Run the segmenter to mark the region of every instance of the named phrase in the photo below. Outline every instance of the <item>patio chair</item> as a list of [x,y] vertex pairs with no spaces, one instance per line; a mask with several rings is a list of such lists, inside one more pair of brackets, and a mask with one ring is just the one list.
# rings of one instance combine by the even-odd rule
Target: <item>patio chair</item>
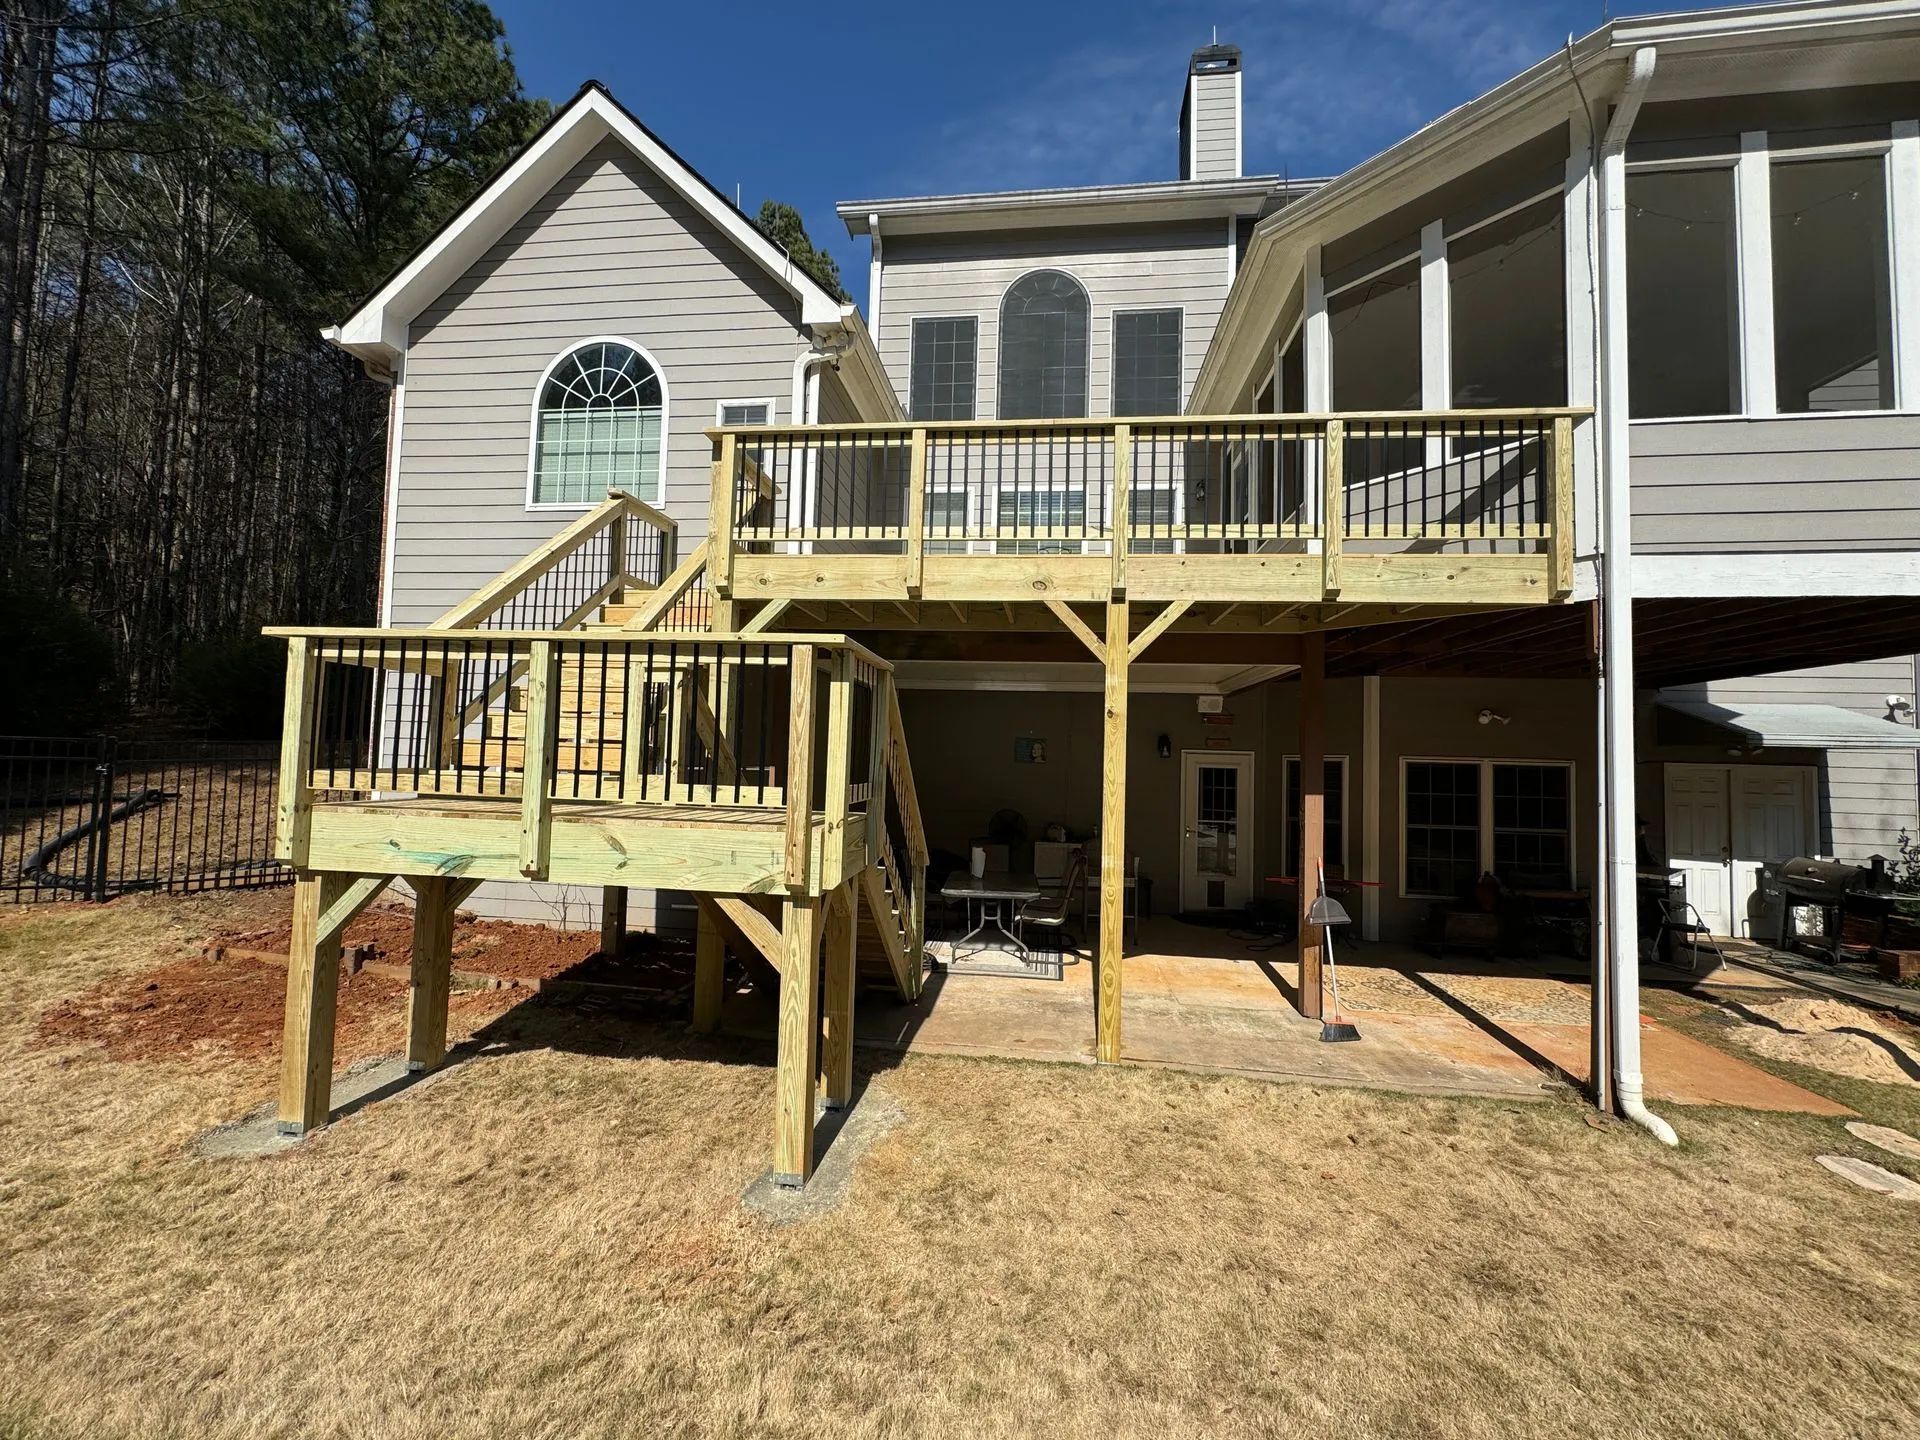
[[1065,928],[1071,915],[1075,894],[1086,882],[1087,864],[1084,852],[1078,852],[1073,858],[1061,889],[1025,903],[1015,917],[1015,935],[1020,944],[1026,945],[1026,927],[1033,926],[1050,930],[1058,937],[1058,947],[1062,956],[1066,953]]

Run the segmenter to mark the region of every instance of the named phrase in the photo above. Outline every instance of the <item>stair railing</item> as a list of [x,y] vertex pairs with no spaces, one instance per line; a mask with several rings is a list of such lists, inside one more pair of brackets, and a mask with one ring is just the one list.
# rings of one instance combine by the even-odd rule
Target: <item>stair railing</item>
[[900,869],[885,822],[887,806],[876,806],[881,822],[877,827],[884,873],[902,923],[916,995],[924,972],[927,869],[930,857],[898,700],[897,682],[886,685],[884,744],[889,797],[901,823],[908,863],[905,873]]

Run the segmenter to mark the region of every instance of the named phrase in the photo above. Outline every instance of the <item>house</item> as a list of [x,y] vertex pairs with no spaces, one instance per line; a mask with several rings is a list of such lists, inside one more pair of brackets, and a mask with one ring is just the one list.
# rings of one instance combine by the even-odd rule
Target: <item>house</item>
[[[867,316],[826,294],[607,91],[592,85],[331,337],[393,388],[386,569],[377,628],[292,631],[280,853],[303,868],[281,1116],[294,1129],[325,1119],[332,946],[352,910],[396,874],[420,892],[411,1059],[436,1064],[444,1044],[445,914],[466,895],[498,913],[697,931],[696,1024],[713,1024],[726,947],[781,977],[776,1174],[806,1177],[818,1045],[830,1102],[845,1099],[856,956],[908,998],[918,993],[929,868],[981,841],[1032,846],[1052,825],[1086,838],[1100,897],[1098,1055],[1120,1056],[1126,895],[1186,913],[1307,904],[1317,863],[1351,884],[1366,936],[1415,939],[1475,894],[1483,876],[1577,911],[1593,957],[1595,1098],[1671,1138],[1640,1100],[1637,871],[1680,869],[1694,908],[1723,934],[1771,935],[1760,867],[1801,853],[1884,854],[1916,819],[1915,653],[1920,650],[1920,4],[1846,0],[1615,20],[1339,177],[1307,183],[1245,173],[1242,55],[1224,44],[1194,52],[1186,76],[1176,180],[1055,190],[849,201],[840,217],[872,246]],[[1320,1013],[1319,945],[1303,924],[1298,999]]]

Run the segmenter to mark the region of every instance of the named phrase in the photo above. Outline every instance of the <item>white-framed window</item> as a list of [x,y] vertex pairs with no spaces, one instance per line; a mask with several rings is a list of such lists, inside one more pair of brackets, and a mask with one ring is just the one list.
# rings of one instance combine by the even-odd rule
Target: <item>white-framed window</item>
[[[1328,870],[1337,875],[1346,873],[1349,862],[1347,845],[1348,787],[1348,758],[1343,755],[1326,755],[1324,759],[1324,780],[1323,857]],[[1284,809],[1283,822],[1283,874],[1300,875],[1302,794],[1300,756],[1291,753],[1283,759]]]
[[530,445],[528,508],[585,509],[602,502],[610,489],[622,489],[651,504],[663,500],[667,403],[666,379],[650,355],[636,343],[619,337],[596,337],[567,348],[548,366],[536,389]]
[[1630,166],[1627,176],[1628,414],[1637,419],[1733,415],[1742,412],[1742,391],[1736,174],[1733,160],[1704,158],[1689,165]]
[[1809,154],[1774,152],[1769,177],[1775,392],[1778,414],[1895,409],[1892,282],[1886,149],[1863,153]]
[[1080,418],[1089,414],[1090,302],[1086,289],[1074,276],[1054,268],[1027,272],[1012,283],[1003,297],[1000,313],[998,418],[1004,420],[1038,418]]
[[1181,410],[1184,370],[1184,306],[1116,309],[1112,317],[1112,335],[1110,411],[1116,417],[1178,415]]
[[1481,875],[1490,872],[1510,884],[1572,886],[1575,874],[1572,763],[1563,761],[1404,757],[1401,762],[1401,896],[1416,899],[1460,899],[1470,894]]
[[769,398],[756,400],[721,400],[716,407],[716,425],[723,427],[748,426],[764,426],[773,424],[776,412],[774,399]]
[[912,324],[909,364],[909,412],[912,420],[972,420],[976,412],[978,319],[974,316],[916,317]]

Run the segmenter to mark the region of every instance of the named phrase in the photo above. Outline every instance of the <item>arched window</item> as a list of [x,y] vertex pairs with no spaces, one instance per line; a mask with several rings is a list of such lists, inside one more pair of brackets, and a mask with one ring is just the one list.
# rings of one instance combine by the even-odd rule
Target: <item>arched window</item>
[[592,506],[605,499],[609,489],[621,489],[653,504],[662,502],[666,404],[664,381],[652,361],[632,344],[616,339],[594,339],[565,352],[543,377],[536,402],[530,504],[558,506]]
[[1072,276],[1056,270],[1038,270],[1022,276],[1008,289],[1001,307],[999,349],[999,419],[1080,418],[1088,414],[1088,363],[1089,303],[1086,291]]

